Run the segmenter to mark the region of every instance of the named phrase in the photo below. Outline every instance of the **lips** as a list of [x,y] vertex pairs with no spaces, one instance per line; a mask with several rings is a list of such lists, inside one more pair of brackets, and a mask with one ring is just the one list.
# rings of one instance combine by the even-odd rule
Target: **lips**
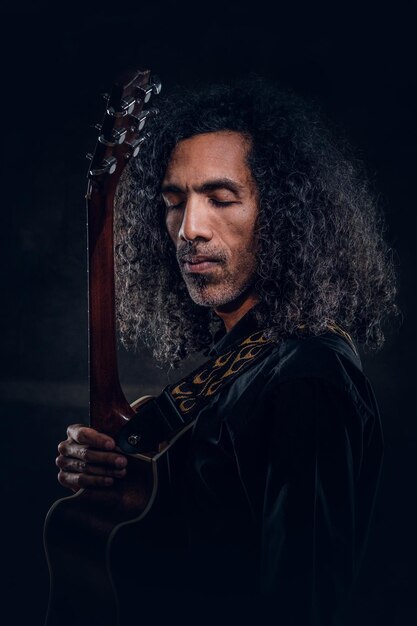
[[204,255],[185,255],[181,260],[185,273],[200,273],[212,270],[220,261],[217,258]]
[[200,255],[196,255],[194,256],[190,255],[186,255],[182,258],[182,262],[185,263],[192,264],[190,265],[199,264],[205,262],[218,262],[218,259],[212,257]]

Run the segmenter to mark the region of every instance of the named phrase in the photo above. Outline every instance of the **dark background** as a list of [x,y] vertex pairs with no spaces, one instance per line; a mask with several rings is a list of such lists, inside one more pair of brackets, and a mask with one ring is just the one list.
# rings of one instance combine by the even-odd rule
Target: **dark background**
[[[94,147],[95,133],[88,126],[101,118],[102,104],[99,98],[125,66],[149,67],[160,75],[166,92],[175,84],[189,84],[256,73],[270,77],[319,103],[325,115],[345,132],[366,166],[387,217],[387,239],[395,249],[400,281],[399,301],[404,317],[401,328],[390,336],[382,353],[363,355],[364,368],[372,381],[381,408],[386,444],[385,461],[368,550],[348,623],[371,626],[417,624],[416,576],[417,480],[417,429],[415,411],[415,294],[413,278],[416,249],[415,158],[416,149],[415,114],[416,97],[413,19],[397,2],[392,9],[335,5],[334,9],[277,6],[273,9],[256,2],[248,5],[229,3],[180,6],[156,4],[110,11],[73,8],[56,15],[52,11],[17,8],[2,12],[2,101],[5,111],[1,119],[2,182],[1,233],[2,304],[1,319],[3,356],[1,360],[2,517],[4,528],[1,535],[5,606],[13,607],[14,623],[42,624],[47,599],[48,577],[42,547],[42,523],[50,504],[65,493],[56,482],[56,444],[63,438],[67,424],[87,420],[87,337],[85,191],[87,163],[83,155]],[[120,351],[121,374],[129,399],[160,390],[173,374],[155,368],[145,350],[135,357]]]

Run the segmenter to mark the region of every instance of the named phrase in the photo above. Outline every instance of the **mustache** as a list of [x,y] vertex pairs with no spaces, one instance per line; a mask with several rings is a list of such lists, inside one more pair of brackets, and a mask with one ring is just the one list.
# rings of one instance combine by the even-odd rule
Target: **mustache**
[[185,244],[177,249],[176,253],[177,261],[181,264],[191,260],[195,257],[203,257],[216,262],[225,263],[227,260],[227,256],[223,250],[198,244],[188,243],[190,244]]

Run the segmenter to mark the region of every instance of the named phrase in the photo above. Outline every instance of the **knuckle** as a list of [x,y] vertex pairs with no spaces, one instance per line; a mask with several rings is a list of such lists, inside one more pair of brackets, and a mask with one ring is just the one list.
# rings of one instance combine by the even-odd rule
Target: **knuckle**
[[79,424],[75,426],[74,429],[79,439],[80,438],[85,437],[85,428],[83,425]]
[[87,455],[88,449],[85,447],[81,447],[79,450],[79,458],[83,460],[83,461],[87,459]]
[[77,439],[79,433],[81,429],[82,431],[83,425],[81,424],[73,424],[69,425],[66,432],[67,432],[67,437],[70,439]]

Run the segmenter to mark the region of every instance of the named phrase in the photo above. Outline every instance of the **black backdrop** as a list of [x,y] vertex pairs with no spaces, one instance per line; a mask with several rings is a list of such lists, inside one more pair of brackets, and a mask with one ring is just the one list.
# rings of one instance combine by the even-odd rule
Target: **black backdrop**
[[[67,424],[87,419],[86,250],[84,197],[87,162],[83,155],[94,146],[95,134],[89,127],[103,108],[99,98],[125,66],[149,67],[160,74],[166,92],[175,84],[192,84],[254,72],[280,81],[302,95],[317,101],[329,119],[344,129],[367,168],[387,217],[387,238],[397,251],[403,324],[389,339],[383,352],[363,355],[364,367],[374,385],[382,413],[386,444],[385,462],[368,550],[348,624],[372,626],[417,623],[416,579],[417,471],[417,430],[413,398],[415,383],[414,353],[415,347],[413,272],[416,249],[415,226],[415,113],[416,94],[412,18],[398,3],[393,10],[362,8],[305,9],[301,6],[266,8],[262,3],[176,6],[157,3],[112,12],[76,8],[53,15],[52,10],[15,8],[2,13],[2,101],[5,111],[1,119],[2,185],[1,229],[2,279],[1,439],[2,445],[2,560],[6,579],[4,607],[13,607],[14,623],[42,624],[49,581],[42,549],[42,522],[49,505],[65,491],[56,483],[55,452]],[[172,374],[154,367],[146,350],[135,356],[120,352],[120,365],[126,393],[131,398],[160,389]]]

